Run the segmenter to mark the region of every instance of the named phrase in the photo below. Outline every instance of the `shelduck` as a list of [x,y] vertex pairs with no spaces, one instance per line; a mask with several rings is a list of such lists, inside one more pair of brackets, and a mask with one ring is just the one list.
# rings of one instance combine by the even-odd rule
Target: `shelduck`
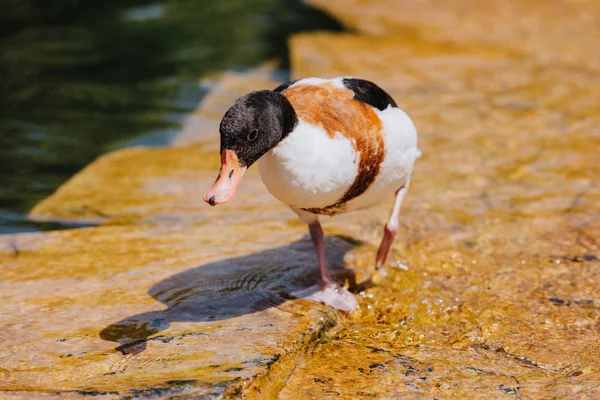
[[291,208],[308,227],[317,254],[322,283],[295,295],[324,303],[344,311],[350,311],[358,307],[355,297],[335,281],[328,271],[324,247],[324,236],[319,220],[320,215],[331,216],[373,206],[379,203],[394,200],[393,210],[384,230],[383,238],[376,256],[376,270],[383,267],[390,252],[391,245],[398,228],[399,213],[403,199],[408,190],[415,160],[419,157],[416,128],[408,116],[385,91],[370,81],[348,77],[340,77],[332,79],[307,78],[288,83],[271,90],[255,91],[240,98],[225,114],[220,125],[220,143],[221,168],[215,182],[203,199],[212,206],[232,201],[245,170],[257,162],[263,182],[272,195]]

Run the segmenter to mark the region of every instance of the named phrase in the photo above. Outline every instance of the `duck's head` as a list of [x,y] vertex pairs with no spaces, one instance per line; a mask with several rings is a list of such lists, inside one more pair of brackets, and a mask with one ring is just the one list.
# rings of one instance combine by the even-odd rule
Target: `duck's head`
[[296,113],[287,99],[277,91],[263,90],[250,93],[240,98],[225,114],[220,125],[220,132],[221,142],[220,146],[221,166],[218,176],[214,184],[205,194],[204,201],[213,206],[226,203],[233,199],[242,177],[246,170],[250,166],[287,136],[294,128],[298,121]]

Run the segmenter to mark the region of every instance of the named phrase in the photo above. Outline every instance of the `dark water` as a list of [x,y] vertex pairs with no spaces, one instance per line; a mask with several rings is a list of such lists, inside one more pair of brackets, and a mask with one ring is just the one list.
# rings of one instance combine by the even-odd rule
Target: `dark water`
[[267,59],[278,58],[285,64],[287,60],[286,40],[294,32],[316,29],[338,30],[338,24],[322,13],[291,0],[0,0],[0,233],[59,228],[55,225],[43,225],[27,221],[24,215],[34,204],[51,193],[77,171],[103,152],[130,144],[163,145],[176,133],[183,115],[198,104],[204,93],[197,84],[198,78],[208,73],[224,69],[252,67]]

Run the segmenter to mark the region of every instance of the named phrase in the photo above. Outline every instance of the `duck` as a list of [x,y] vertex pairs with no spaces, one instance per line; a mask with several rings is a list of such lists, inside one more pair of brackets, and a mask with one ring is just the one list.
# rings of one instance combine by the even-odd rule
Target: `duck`
[[248,168],[257,163],[261,178],[268,191],[277,199],[289,207],[308,228],[317,257],[321,283],[293,294],[297,297],[319,302],[349,313],[358,307],[356,297],[336,281],[329,272],[325,254],[324,235],[320,219],[367,208],[386,202],[393,204],[391,214],[384,227],[382,239],[375,258],[375,271],[383,268],[388,258],[394,238],[399,228],[399,213],[404,198],[408,190],[415,162],[421,154],[417,146],[417,130],[411,118],[402,110],[388,93],[371,81],[353,77],[320,78],[309,77],[282,84],[274,89],[253,91],[239,98],[225,113],[220,124],[220,169],[216,180],[204,196],[204,201],[212,206],[224,204],[233,200],[243,175]]

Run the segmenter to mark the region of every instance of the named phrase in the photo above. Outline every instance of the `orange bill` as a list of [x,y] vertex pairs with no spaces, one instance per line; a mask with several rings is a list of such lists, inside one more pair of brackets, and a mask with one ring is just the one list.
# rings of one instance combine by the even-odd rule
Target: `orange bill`
[[242,177],[246,170],[246,167],[240,166],[237,154],[232,150],[226,150],[221,153],[221,168],[218,176],[214,184],[206,193],[203,200],[212,206],[220,204],[224,204],[232,200],[234,197]]

